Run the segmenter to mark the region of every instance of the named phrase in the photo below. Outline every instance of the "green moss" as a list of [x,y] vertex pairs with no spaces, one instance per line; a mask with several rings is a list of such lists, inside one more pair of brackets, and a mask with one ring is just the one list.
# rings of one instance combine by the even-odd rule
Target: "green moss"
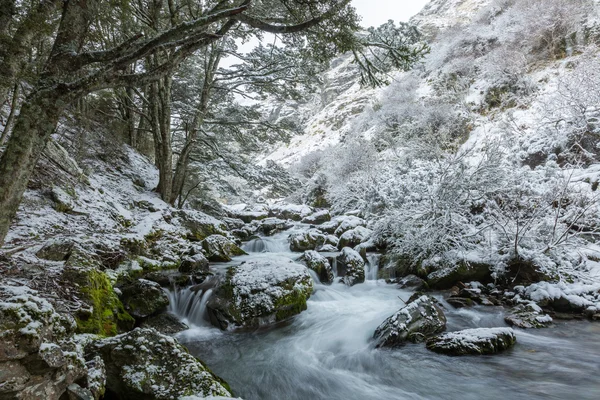
[[276,313],[276,321],[282,321],[294,316],[307,309],[307,296],[302,290],[296,289],[289,294],[281,298],[275,303]]
[[111,336],[116,335],[119,330],[130,329],[133,327],[135,321],[125,310],[122,303],[117,296],[106,274],[95,269],[74,269],[69,272],[68,277],[78,284],[82,297],[86,303],[92,307],[91,314],[76,316],[77,328],[77,333],[88,333],[97,334],[103,336]]

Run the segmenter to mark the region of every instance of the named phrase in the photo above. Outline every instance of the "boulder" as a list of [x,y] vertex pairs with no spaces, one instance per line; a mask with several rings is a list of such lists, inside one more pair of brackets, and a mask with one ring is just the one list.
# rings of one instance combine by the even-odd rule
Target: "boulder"
[[304,223],[308,224],[317,225],[324,223],[331,220],[331,216],[328,210],[320,210],[308,216],[303,218],[301,222]]
[[135,322],[134,318],[127,312],[117,295],[107,274],[91,266],[73,265],[69,263],[74,256],[71,256],[61,275],[61,284],[64,289],[69,291],[82,302],[83,306],[75,312],[75,317],[78,333],[85,333],[98,334],[104,336],[111,336],[117,334],[117,332],[132,329]]
[[445,330],[446,324],[446,318],[443,312],[434,298],[422,295],[408,304],[383,322],[376,330],[374,334],[374,338],[376,342],[376,347],[397,347],[409,342],[417,343],[422,342],[431,336],[439,333]]
[[132,284],[121,288],[121,298],[126,310],[134,317],[138,319],[146,318],[163,310],[169,305],[169,299],[167,294],[158,283],[149,280],[139,279]]
[[285,320],[305,310],[307,306],[306,302],[313,290],[313,282],[307,268],[284,257],[272,257],[264,260],[248,261],[237,267],[232,267],[228,269],[225,280],[215,291],[207,303],[207,308],[211,323],[224,330],[233,327],[249,327],[253,328],[274,323]]
[[291,228],[294,225],[287,220],[276,218],[267,218],[262,220],[260,224],[260,230],[266,235],[271,235]]
[[71,239],[67,238],[55,238],[48,241],[43,245],[41,249],[36,252],[36,256],[39,258],[52,261],[66,261],[70,256],[72,251],[76,244],[76,242]]
[[534,303],[530,303],[526,304],[520,304],[513,308],[504,318],[505,322],[512,326],[514,326],[525,329],[536,328],[544,328],[548,326],[552,323],[552,318],[544,313],[540,307]]
[[463,283],[474,281],[483,282],[487,282],[491,281],[491,273],[490,266],[484,263],[470,262],[461,262],[452,266],[443,266],[427,275],[427,284],[433,289],[448,289],[454,286],[459,282],[465,282]]
[[332,235],[341,224],[343,220],[343,219],[339,217],[335,217],[328,221],[323,223],[319,225],[319,229],[324,232]]
[[201,272],[205,273],[209,271],[209,262],[207,258],[201,253],[196,253],[196,254],[182,257],[179,267],[179,272],[184,273],[196,273]]
[[316,251],[321,252],[325,252],[334,253],[338,251],[337,247],[333,245],[329,244],[324,244],[324,245],[317,247]]
[[72,212],[76,206],[74,199],[71,195],[64,190],[56,186],[53,186],[50,194],[51,198],[54,202],[54,209],[59,212],[68,213]]
[[173,214],[179,219],[181,223],[188,231],[188,239],[190,240],[201,241],[212,235],[227,235],[227,225],[223,222],[202,212],[193,210],[178,210]]
[[341,235],[339,240],[338,247],[340,249],[344,247],[354,247],[367,242],[372,235],[373,231],[361,226],[355,228],[345,232]]
[[231,396],[226,383],[216,376],[172,337],[161,334],[154,329],[142,328],[137,328],[132,331],[122,335],[94,342],[86,348],[87,352],[101,357],[106,367],[106,388],[121,399],[136,400],[158,400],[176,399],[186,396],[208,397],[213,396]]
[[327,244],[334,246],[337,246],[338,241],[336,237],[330,235],[326,235],[316,229],[309,229],[308,231],[296,233],[289,236],[290,249],[295,252],[303,252],[309,250],[315,250]]
[[359,253],[348,247],[344,247],[341,251],[340,255],[337,256],[338,269],[341,270],[340,276],[343,276],[342,280],[346,285],[351,286],[365,281],[365,262]]
[[163,334],[169,335],[173,335],[182,331],[189,329],[189,327],[178,319],[177,317],[171,314],[167,313],[163,313],[149,318],[143,322],[140,326],[143,328],[152,328]]
[[75,178],[79,178],[84,175],[83,170],[79,167],[77,163],[68,153],[63,147],[54,140],[50,139],[47,143],[43,153],[44,156],[57,165],[63,170]]
[[354,216],[341,216],[336,218],[340,218],[341,222],[338,226],[334,232],[335,235],[339,237],[344,233],[348,231],[356,228],[359,226],[365,226],[366,222],[361,218]]
[[23,286],[1,286],[0,291],[0,399],[60,399],[70,385],[83,379],[87,372],[81,349],[72,339],[77,324],[70,315],[56,312],[54,306],[40,296],[40,293]]
[[290,219],[294,221],[300,221],[304,218],[312,214],[314,211],[312,208],[306,205],[286,204],[272,205],[269,211],[269,216],[278,218],[286,220]]
[[334,278],[334,274],[331,266],[328,260],[317,252],[312,250],[304,252],[303,260],[305,261],[308,268],[316,272],[319,278],[322,283],[329,283],[333,282]]
[[398,281],[400,288],[409,288],[418,291],[423,290],[428,288],[427,283],[422,279],[415,275],[409,275],[402,278]]
[[494,354],[509,348],[516,342],[516,337],[514,331],[510,328],[478,328],[452,332],[450,332],[428,339],[426,345],[429,350],[439,353],[450,355],[473,355]]
[[224,236],[218,235],[211,235],[202,241],[202,246],[207,256],[208,260],[215,262],[224,262],[231,261],[234,256],[246,255],[247,253],[241,249],[233,242]]

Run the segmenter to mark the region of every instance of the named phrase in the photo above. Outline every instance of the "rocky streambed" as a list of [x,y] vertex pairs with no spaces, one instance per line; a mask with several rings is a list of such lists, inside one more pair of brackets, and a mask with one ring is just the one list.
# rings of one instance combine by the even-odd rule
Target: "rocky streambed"
[[[281,322],[267,318],[259,329],[222,330],[210,323],[212,288],[192,293],[171,293],[172,305],[185,296],[185,302],[170,310],[191,327],[176,337],[232,386],[233,393],[245,399],[473,399],[534,399],[563,398],[596,399],[600,389],[597,377],[600,355],[600,342],[594,339],[600,332],[600,324],[588,321],[556,321],[547,329],[527,330],[509,327],[506,317],[508,308],[491,304],[486,296],[475,296],[483,291],[468,287],[452,292],[429,292],[425,295],[415,295],[414,285],[421,285],[419,281],[407,282],[413,289],[376,279],[377,257],[365,257],[372,262],[361,264],[362,276],[355,280],[350,268],[338,266],[349,251],[317,252],[309,249],[317,233],[304,225],[295,225],[292,229],[249,241],[242,247],[248,254],[228,263],[212,264],[214,272],[225,276],[232,265],[271,265],[276,260],[309,265],[314,283],[313,292],[306,301],[306,309],[294,317]],[[547,317],[533,306],[520,317],[545,321]],[[305,253],[288,250],[302,240]],[[381,339],[384,334],[395,339],[388,341]],[[321,246],[328,245],[326,236]]]

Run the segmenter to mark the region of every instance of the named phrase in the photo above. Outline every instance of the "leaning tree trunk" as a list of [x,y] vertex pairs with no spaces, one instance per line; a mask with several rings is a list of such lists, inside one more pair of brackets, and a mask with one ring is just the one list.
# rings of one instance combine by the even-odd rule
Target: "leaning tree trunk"
[[38,159],[43,151],[50,136],[55,129],[60,115],[66,105],[61,97],[37,93],[28,97],[21,107],[20,113],[4,152],[0,160],[0,244],[2,243],[7,233],[12,220],[16,214],[21,200]]
[[152,123],[152,127],[155,149],[155,163],[159,171],[159,182],[157,190],[165,201],[169,201],[173,179],[173,158],[170,127],[171,123],[171,95],[172,77],[165,77],[156,82],[151,85],[150,108]]

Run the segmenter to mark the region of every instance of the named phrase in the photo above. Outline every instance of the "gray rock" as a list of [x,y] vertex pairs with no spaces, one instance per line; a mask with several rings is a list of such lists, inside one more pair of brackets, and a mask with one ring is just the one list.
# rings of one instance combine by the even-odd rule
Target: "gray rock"
[[193,255],[183,257],[180,264],[179,268],[179,272],[183,273],[187,273],[208,272],[209,268],[209,261],[202,253],[198,253]]
[[373,231],[362,226],[358,226],[345,232],[341,235],[339,240],[338,247],[340,249],[344,247],[354,247],[359,245],[368,241],[372,235]]
[[470,262],[462,262],[452,266],[442,266],[438,269],[427,276],[427,284],[433,289],[448,289],[456,285],[460,282],[466,283],[471,281],[486,282],[491,281],[491,273],[489,264]]
[[328,260],[317,252],[312,250],[304,252],[303,260],[305,261],[308,268],[316,272],[318,276],[321,283],[332,283],[334,279],[334,274],[331,266]]
[[303,223],[315,225],[323,224],[324,223],[331,220],[331,216],[328,210],[320,210],[308,216],[303,218],[301,222]]
[[438,353],[450,355],[474,355],[493,354],[507,349],[514,345],[516,338],[514,331],[510,328],[479,328],[475,329],[468,329],[460,331],[446,333],[429,339],[426,344],[428,349]]
[[267,218],[261,221],[260,228],[265,235],[271,235],[291,228],[294,225],[286,220],[276,218]]
[[168,296],[159,284],[149,280],[139,279],[131,285],[121,288],[121,299],[126,310],[135,318],[145,318],[164,310],[169,304],[169,300]]
[[189,327],[172,314],[167,313],[163,313],[149,318],[140,325],[143,328],[152,328],[163,334],[169,335],[173,335],[182,331],[189,329]]
[[68,259],[72,251],[76,244],[76,242],[71,239],[67,238],[57,238],[49,240],[43,246],[36,254],[36,256],[42,259],[53,261],[64,261]]
[[333,246],[337,246],[338,241],[336,237],[324,234],[320,231],[316,229],[309,229],[308,231],[296,233],[289,236],[290,249],[295,252],[303,252],[309,250],[315,250],[323,246],[328,244]]
[[427,296],[421,296],[408,304],[383,322],[376,330],[374,334],[374,338],[376,342],[376,347],[397,347],[409,342],[415,343],[424,341],[429,337],[445,330],[446,324],[446,317],[434,298]]
[[207,303],[208,314],[212,324],[224,330],[230,327],[257,327],[274,323],[285,320],[305,310],[307,306],[306,302],[313,290],[313,282],[307,268],[284,257],[273,257],[267,260],[248,261],[237,267],[229,268],[224,281],[215,291]]
[[162,334],[153,329],[136,328],[132,331],[122,335],[93,342],[86,350],[90,353],[99,355],[103,360],[106,367],[106,388],[123,399],[134,400],[144,400],[175,399],[188,395],[195,394],[202,397],[219,396],[231,397],[231,393],[226,389],[224,381],[217,377],[173,338]]
[[351,286],[365,281],[365,261],[359,253],[348,247],[344,247],[337,258],[338,270],[341,270],[340,276],[343,276],[342,280],[346,285]]
[[55,141],[51,139],[47,143],[43,153],[44,156],[57,165],[63,170],[72,176],[78,178],[84,175],[83,170],[79,167],[77,163],[68,153],[66,149],[65,149]]
[[219,235],[211,235],[202,241],[202,246],[207,256],[208,260],[215,262],[224,262],[231,261],[234,256],[246,255],[247,253],[238,247],[234,242],[223,236]]
[[552,323],[552,318],[549,316],[543,313],[542,309],[537,305],[533,303],[521,304],[513,308],[504,318],[505,322],[512,326],[514,326],[525,329],[536,328],[544,328],[548,326]]

